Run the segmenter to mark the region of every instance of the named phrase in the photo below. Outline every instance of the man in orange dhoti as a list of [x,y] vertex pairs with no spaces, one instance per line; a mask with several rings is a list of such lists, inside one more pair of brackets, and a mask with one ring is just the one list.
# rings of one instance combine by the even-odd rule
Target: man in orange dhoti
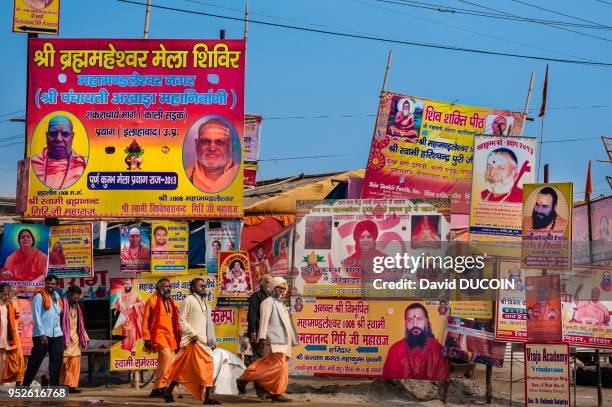
[[66,297],[63,298],[62,330],[64,334],[64,338],[65,346],[62,369],[60,377],[60,384],[64,386],[68,386],[69,393],[81,393],[78,387],[81,363],[81,348],[86,348],[89,338],[85,329],[83,316],[81,308],[78,303],[82,294],[81,288],[77,286],[69,286]]
[[62,115],[58,115],[49,120],[46,136],[47,146],[40,155],[33,156],[31,160],[32,166],[37,176],[44,185],[50,188],[57,189],[63,189],[68,187],[75,183],[82,175],[87,165],[87,159],[78,155],[72,148],[74,136],[73,124],[69,118]]
[[269,286],[272,294],[261,303],[260,314],[259,342],[266,347],[266,356],[257,360],[246,369],[239,379],[243,381],[253,381],[264,390],[269,393],[272,400],[278,402],[288,402],[292,400],[283,395],[288,385],[288,361],[291,356],[291,347],[299,343],[288,311],[283,302],[287,288],[287,282],[281,277],[274,277]]
[[179,312],[177,307],[171,297],[171,282],[166,278],[162,278],[157,282],[156,293],[149,298],[145,305],[142,328],[145,352],[150,353],[157,352],[158,360],[154,387],[149,396],[154,397],[163,396],[169,383],[168,378],[173,357],[173,352],[177,350],[181,337],[179,322]]
[[16,382],[18,386],[22,383],[25,367],[25,363],[23,355],[19,336],[17,328],[17,321],[19,314],[14,305],[10,300],[11,287],[7,282],[0,284],[0,384]]
[[210,310],[206,303],[206,282],[201,278],[195,278],[190,283],[191,294],[183,301],[179,316],[179,321],[182,333],[180,344],[181,350],[172,364],[169,375],[170,385],[166,388],[165,402],[174,402],[172,393],[176,385],[180,384],[195,397],[201,400],[207,405],[220,404],[220,402],[212,398],[214,365],[212,349],[216,346],[216,339]]
[[231,131],[226,123],[218,119],[212,119],[200,125],[196,142],[196,151],[197,159],[195,165],[186,171],[188,177],[193,184],[199,189],[204,192],[213,193],[223,190],[229,186],[237,175],[239,165],[232,160],[232,138]]

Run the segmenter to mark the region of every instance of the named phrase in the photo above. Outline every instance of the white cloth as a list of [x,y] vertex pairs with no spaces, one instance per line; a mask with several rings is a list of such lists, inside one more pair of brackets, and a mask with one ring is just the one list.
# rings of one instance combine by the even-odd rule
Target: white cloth
[[[295,346],[299,343],[288,311],[285,305],[270,296],[261,303],[260,310],[260,326],[258,338],[266,338],[267,345],[270,345],[270,351],[273,353],[284,353],[291,358],[291,347]],[[283,336],[288,339],[283,343],[275,343],[269,339],[269,331],[275,331],[281,333],[280,335],[271,335],[275,337]],[[273,323],[279,319],[271,318],[274,312],[278,312],[280,316],[280,323],[277,325]]]
[[214,393],[224,395],[238,395],[238,390],[236,382],[246,368],[242,360],[236,355],[224,349],[217,348],[213,351],[214,371],[214,385],[215,383]]
[[180,347],[184,347],[188,345],[193,337],[196,336],[199,344],[211,354],[210,346],[214,345],[216,340],[210,311],[205,299],[197,295],[192,294],[186,297],[181,306],[179,317],[179,323],[181,328],[182,334],[180,343]]

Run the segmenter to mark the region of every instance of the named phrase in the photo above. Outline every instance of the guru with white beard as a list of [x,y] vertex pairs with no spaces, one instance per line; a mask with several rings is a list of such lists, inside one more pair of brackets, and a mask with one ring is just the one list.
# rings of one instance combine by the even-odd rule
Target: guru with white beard
[[523,191],[515,183],[519,173],[517,156],[513,151],[507,148],[499,148],[492,151],[488,156],[485,174],[485,178],[487,189],[481,191],[481,197],[483,201],[503,202],[522,203]]

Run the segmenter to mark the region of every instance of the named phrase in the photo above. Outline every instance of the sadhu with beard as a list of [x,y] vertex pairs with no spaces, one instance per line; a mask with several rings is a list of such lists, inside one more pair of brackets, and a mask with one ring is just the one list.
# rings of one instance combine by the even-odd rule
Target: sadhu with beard
[[448,377],[448,360],[442,353],[442,346],[433,335],[428,312],[424,306],[418,303],[413,303],[405,309],[405,338],[401,339],[392,345],[388,352],[383,369],[383,377],[399,379],[413,379],[446,381]]
[[523,217],[523,229],[527,234],[536,233],[564,233],[568,225],[568,221],[557,213],[558,203],[558,193],[551,187],[544,187],[539,192],[535,202],[531,216]]
[[518,183],[520,172],[518,168],[518,160],[516,154],[511,150],[507,148],[499,148],[492,151],[487,158],[485,177],[487,188],[481,192],[481,197],[482,201],[501,202],[522,203],[523,190],[518,187]]

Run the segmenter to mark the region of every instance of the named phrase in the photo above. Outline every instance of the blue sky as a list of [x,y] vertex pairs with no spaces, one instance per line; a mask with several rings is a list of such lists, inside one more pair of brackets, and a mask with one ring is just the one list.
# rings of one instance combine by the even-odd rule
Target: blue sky
[[[387,90],[433,99],[469,105],[523,110],[531,71],[536,73],[531,109],[534,117],[541,101],[541,90],[546,62],[540,61],[463,53],[325,35],[250,24],[246,89],[246,111],[264,115],[260,158],[266,160],[308,156],[345,155],[341,157],[261,162],[258,180],[303,173],[318,173],[363,168],[366,163],[388,50],[394,48]],[[501,52],[612,63],[612,27],[601,29],[566,27],[604,40],[593,38],[539,24],[438,12],[391,3],[416,4],[402,0],[377,1],[373,0],[250,0],[251,19],[343,32],[353,32],[422,43],[434,43]],[[611,193],[604,176],[612,174],[612,165],[595,162],[606,158],[600,136],[610,134],[612,107],[612,68],[550,63],[548,104],[550,108],[545,119],[542,162],[551,164],[551,182],[573,181],[576,193],[584,191],[587,161],[593,160],[594,196]],[[145,7],[111,0],[61,0],[61,38],[142,38]],[[26,70],[26,34],[11,33],[12,1],[3,1],[0,10],[2,28],[0,35],[4,57],[0,70],[4,92],[0,100],[0,116],[25,109]],[[244,23],[197,15],[187,14],[153,8],[150,22],[150,38],[218,38],[220,28],[226,30],[226,38],[242,38]],[[0,157],[0,195],[14,195],[16,162],[23,156],[23,144],[5,145],[23,140],[24,124],[5,121],[12,117],[24,117],[24,112],[0,117]],[[526,1],[605,26],[612,26],[612,6],[597,0],[574,2],[543,2]],[[235,0],[153,0],[153,4],[242,18],[244,2]],[[532,8],[513,0],[472,1],[519,16],[584,24],[593,24]],[[485,11],[458,0],[422,0],[431,4]],[[525,135],[540,137],[541,119],[527,124]],[[569,139],[585,139],[577,142],[554,142]],[[309,116],[305,119],[286,119],[293,116]]]

